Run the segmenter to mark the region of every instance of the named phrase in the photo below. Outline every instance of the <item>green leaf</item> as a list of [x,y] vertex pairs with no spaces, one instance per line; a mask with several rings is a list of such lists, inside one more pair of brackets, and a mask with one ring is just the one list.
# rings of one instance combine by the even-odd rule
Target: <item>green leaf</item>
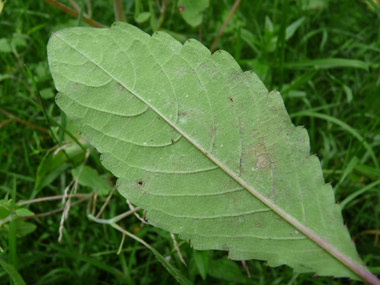
[[358,196],[364,193],[369,190],[370,190],[379,184],[380,184],[380,180],[378,180],[374,182],[353,193],[346,198],[340,205],[342,209],[348,204],[352,201]]
[[312,10],[310,9],[320,10],[328,6],[329,1],[319,0],[302,0],[297,3],[300,4],[303,10]]
[[4,2],[1,0],[0,1],[0,13],[1,13],[4,7],[4,4],[8,1],[4,1]]
[[49,65],[58,92],[56,102],[63,111],[81,127],[82,135],[102,153],[102,164],[118,177],[119,192],[133,203],[147,210],[147,220],[153,225],[178,234],[184,239],[190,239],[194,249],[205,250],[209,249],[228,250],[230,259],[241,260],[254,259],[267,260],[269,266],[290,265],[297,272],[314,272],[320,275],[360,279],[357,274],[373,280],[378,280],[364,268],[342,219],[340,207],[335,202],[332,187],[324,181],[319,159],[310,155],[309,139],[305,128],[293,126],[278,91],[269,92],[253,71],[243,72],[228,52],[218,51],[211,55],[210,51],[196,40],[189,40],[183,45],[164,32],[157,32],[151,37],[135,27],[124,23],[115,23],[111,29],[72,28],[59,31],[52,36],[48,44]]
[[[194,257],[196,265],[201,276],[203,280],[205,280],[207,276],[207,273],[209,265],[209,252],[207,251],[198,251],[194,250]],[[236,279],[235,281],[237,281]]]
[[301,18],[289,25],[286,29],[286,35],[285,40],[289,40],[294,34],[297,30],[302,24],[305,20],[306,19],[305,17],[301,17]]
[[362,61],[358,60],[351,59],[329,58],[327,59],[322,59],[308,60],[296,62],[291,62],[285,63],[284,68],[297,68],[312,67],[320,69],[343,68],[358,68],[363,69],[368,71],[369,69],[368,64]]
[[177,6],[180,13],[184,19],[189,25],[193,26],[197,26],[201,24],[203,18],[202,13],[209,5],[209,0],[199,0],[195,1],[189,0],[179,0]]
[[8,200],[7,197],[4,199],[0,200],[0,218],[1,220],[6,218],[8,216],[12,214],[11,201],[12,200]]
[[14,34],[12,39],[2,38],[0,38],[0,52],[7,53],[9,53],[16,49],[19,46],[23,47],[26,46],[26,40],[27,36],[19,34]]
[[144,13],[140,13],[135,19],[136,22],[138,23],[142,23],[147,21],[148,20],[149,20],[151,14],[149,13],[151,12],[142,12]]
[[35,224],[21,220],[16,220],[15,219],[16,233],[18,237],[23,237],[35,231],[37,227]]
[[19,208],[21,209],[18,209],[15,211],[18,216],[33,216],[34,214],[33,212],[28,209],[24,208]]
[[214,277],[215,278],[221,279],[240,284],[249,284],[253,282],[249,279],[249,278],[242,274],[241,270],[240,269],[236,263],[232,262],[225,258],[226,259],[220,259],[214,260],[210,264],[209,271],[208,269],[208,274]]
[[8,263],[1,259],[0,258],[0,263],[13,281],[15,285],[26,285],[22,277],[18,272],[14,266]]
[[380,170],[376,168],[366,165],[359,164],[355,166],[355,169],[362,173],[363,174],[369,176],[379,176],[380,178]]
[[[10,222],[12,222],[14,223],[15,229],[15,233],[17,237],[23,237],[35,231],[37,227],[35,224],[28,222],[27,222],[24,220],[14,220]],[[9,234],[10,229],[10,225],[9,224],[5,224],[0,227],[0,234],[5,238],[7,238]]]
[[100,195],[108,195],[109,193],[112,189],[112,187],[109,183],[105,178],[100,176],[96,170],[88,166],[79,166],[76,168],[71,170],[72,175],[73,179],[77,179],[79,174],[79,177],[78,182],[83,186],[87,186],[93,189],[93,191],[98,191],[99,196]]

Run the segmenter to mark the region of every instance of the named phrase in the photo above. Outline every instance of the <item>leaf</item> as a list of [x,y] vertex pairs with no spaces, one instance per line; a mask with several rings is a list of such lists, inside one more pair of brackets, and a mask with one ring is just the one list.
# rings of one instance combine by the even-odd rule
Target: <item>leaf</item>
[[202,13],[209,5],[209,0],[200,0],[196,1],[188,0],[179,0],[177,6],[180,13],[186,22],[190,25],[195,27],[201,24],[203,18]]
[[0,15],[4,7],[4,4],[8,1],[4,1],[4,2],[1,0],[0,1]]
[[252,284],[252,282],[247,276],[243,275],[240,269],[236,263],[232,262],[231,262],[227,259],[223,258],[225,259],[220,259],[214,260],[210,264],[209,271],[208,269],[208,274],[216,278],[229,281],[232,282],[240,284]]
[[26,208],[22,208],[15,210],[15,213],[19,216],[31,216],[36,215],[33,212]]
[[13,281],[15,285],[26,285],[22,277],[13,265],[10,264],[1,259],[0,258],[0,263]]
[[33,232],[37,229],[37,226],[35,224],[28,222],[27,222],[24,220],[15,220],[16,232],[16,233],[18,237],[23,237]]
[[310,155],[309,139],[305,128],[293,126],[278,92],[269,92],[253,71],[243,72],[228,52],[218,51],[213,54],[196,40],[189,40],[183,45],[165,33],[157,32],[151,37],[133,26],[116,22],[111,29],[72,28],[59,31],[52,36],[48,44],[48,55],[50,68],[58,92],[56,101],[60,108],[81,127],[82,135],[101,152],[103,165],[119,178],[117,183],[121,194],[135,204],[147,210],[147,218],[150,224],[178,234],[184,239],[190,239],[194,248],[199,250],[214,249],[229,251],[229,257],[236,260],[257,259],[266,260],[270,266],[289,265],[297,272],[313,272],[324,276],[347,277],[355,279],[370,273],[365,270],[343,222],[339,205],[335,204],[334,194],[330,185],[325,183],[318,158]]
[[[267,41],[267,47],[268,52],[274,52],[276,48],[277,40],[278,42],[278,37],[273,35],[278,34],[274,32],[273,25],[269,17],[265,18],[266,31],[265,29]],[[285,41],[288,41],[295,33],[305,20],[306,19],[305,17],[301,17],[301,18],[292,23],[286,28],[285,33]]]
[[150,16],[150,12],[142,12],[144,13],[140,13],[135,19],[136,22],[138,23],[142,23],[147,21],[148,19],[149,21]]
[[312,9],[316,10],[320,10],[327,7],[329,2],[328,1],[320,0],[302,0],[297,4],[300,4],[303,10],[312,10]]
[[320,69],[343,68],[358,68],[363,69],[368,71],[369,69],[368,65],[366,62],[358,60],[352,59],[329,58],[325,59],[321,59],[307,60],[295,62],[291,62],[285,63],[284,67],[287,68],[297,68],[312,67]]
[[108,195],[111,190],[112,190],[112,186],[109,183],[105,178],[106,177],[101,177],[96,170],[88,166],[79,166],[76,168],[71,170],[72,175],[73,179],[77,179],[79,174],[79,177],[78,182],[83,186],[87,186],[93,189],[93,191],[98,191],[99,195]]
[[0,220],[4,219],[8,216],[12,214],[11,200],[8,200],[7,197],[5,199],[1,199],[0,202]]
[[2,38],[0,38],[0,52],[7,53],[9,53],[16,49],[18,46],[22,46],[22,47],[26,46],[26,35],[14,34],[12,39]]
[[209,265],[209,251],[194,251],[194,255],[195,263],[201,276],[203,280],[205,280],[207,276],[207,273]]
[[[15,230],[17,237],[23,237],[35,231],[37,227],[35,224],[28,222],[27,222],[24,220],[13,220],[15,226]],[[0,234],[5,238],[7,238],[9,235],[10,228],[9,224],[5,224],[0,227]]]

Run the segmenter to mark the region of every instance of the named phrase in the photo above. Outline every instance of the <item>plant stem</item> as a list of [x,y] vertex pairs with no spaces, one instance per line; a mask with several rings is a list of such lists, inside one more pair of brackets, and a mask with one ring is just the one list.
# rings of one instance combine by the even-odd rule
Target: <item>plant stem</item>
[[77,27],[80,27],[82,25],[82,21],[84,13],[85,0],[82,0],[82,1],[79,13],[77,19]]
[[134,208],[134,209],[119,215],[111,219],[102,219],[98,218],[93,215],[89,213],[87,214],[88,218],[98,223],[107,224],[113,224],[130,215],[136,212],[142,208],[139,207]]
[[116,187],[114,187],[108,196],[105,202],[96,216],[96,218],[99,218],[105,209],[109,202],[113,194],[116,189]]
[[19,122],[20,123],[33,128],[37,130],[41,131],[45,133],[50,134],[48,129],[43,128],[39,126],[33,124],[29,122],[23,120],[9,113],[1,108],[0,107],[0,112],[7,116],[10,120]]
[[[17,219],[31,219],[43,217],[55,214],[63,211],[66,208],[61,208],[48,212],[43,213],[30,216],[17,216]],[[69,205],[71,206],[69,207],[74,206],[87,200],[92,196],[92,192],[81,199]]]
[[[55,0],[42,0],[45,2],[55,7],[72,16],[75,18],[77,18],[79,14],[78,12]],[[108,27],[98,22],[91,19],[84,15],[83,17],[83,21],[90,25],[92,27],[102,28],[106,28]]]
[[[56,200],[61,199],[64,197],[63,195],[59,195],[55,196],[52,196],[40,198],[35,199],[21,202],[17,203],[18,206],[20,206],[35,203],[46,201]],[[74,197],[86,197],[90,195],[88,194],[82,194],[78,193],[76,194],[72,194],[65,196],[71,198]]]
[[160,7],[161,12],[160,19],[159,17],[159,22],[157,28],[157,30],[160,30],[165,18],[167,7],[168,0],[163,0],[162,7],[161,9]]
[[235,2],[229,13],[222,26],[217,36],[214,40],[212,44],[210,49],[211,53],[213,53],[219,40],[225,29],[228,23],[239,5],[241,0],[235,0]]
[[73,7],[74,7],[77,12],[80,12],[80,6],[73,0],[68,0]]
[[[65,209],[64,208],[60,208],[52,211],[34,215],[28,216],[18,216],[13,214],[8,216],[4,219],[0,220],[0,226],[8,222],[11,222],[16,219],[25,219],[23,220],[38,218],[47,216],[61,212]],[[72,206],[76,205],[85,201],[92,196],[92,193],[86,195],[81,199],[71,204],[71,206]],[[27,202],[34,201],[31,203],[40,202],[35,200],[41,200],[45,198],[40,198],[42,199],[37,199],[24,202],[21,203],[23,205],[27,203]],[[63,197],[64,196],[55,196],[53,197],[45,197],[48,198],[52,198],[59,199]],[[69,195],[70,196],[72,197],[76,195]],[[51,199],[45,199],[48,200],[53,200]],[[20,205],[20,203],[19,203],[16,205]],[[79,195],[83,195],[81,194],[76,194]]]
[[[15,221],[11,220],[10,222],[9,229],[8,244],[9,242],[9,251],[8,260],[9,264],[13,265],[16,269],[17,271],[17,263],[16,242],[16,228]],[[17,188],[16,178],[14,177],[12,193],[11,209],[13,213],[15,210],[15,205]],[[12,278],[10,284],[15,284]]]
[[122,1],[120,0],[113,0],[113,2],[115,17],[116,21],[128,22],[126,20],[126,19],[123,7]]

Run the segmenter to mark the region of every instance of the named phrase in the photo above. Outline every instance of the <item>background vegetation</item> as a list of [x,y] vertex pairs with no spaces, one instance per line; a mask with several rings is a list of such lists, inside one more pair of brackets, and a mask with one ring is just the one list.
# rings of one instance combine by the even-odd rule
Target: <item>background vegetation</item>
[[[2,194],[0,204],[0,262],[9,273],[13,271],[7,264],[13,265],[28,284],[171,284],[176,282],[149,250],[139,242],[127,236],[119,255],[117,254],[123,235],[108,225],[97,223],[87,218],[87,213],[98,213],[115,183],[115,178],[100,165],[98,153],[80,138],[75,127],[60,111],[54,103],[55,88],[47,65],[46,46],[50,34],[62,28],[87,25],[50,4],[56,1],[28,1],[16,0],[5,3],[0,19],[0,189]],[[380,221],[380,171],[379,167],[380,147],[380,130],[378,126],[380,114],[380,9],[376,1],[337,0],[261,1],[242,0],[216,43],[216,49],[224,49],[233,55],[244,70],[251,69],[256,72],[269,89],[279,89],[295,125],[304,125],[310,134],[311,151],[320,158],[326,181],[333,183],[337,202],[341,202],[344,218],[360,255],[373,273],[380,273],[380,248],[378,244]],[[151,245],[185,276],[197,284],[356,284],[348,280],[332,280],[326,277],[312,278],[312,274],[294,275],[290,267],[269,268],[261,261],[236,262],[227,259],[227,253],[217,251],[195,252],[186,241],[177,240],[187,267],[182,264],[169,233],[142,223],[136,216],[131,215],[121,221],[120,225]],[[116,18],[135,25],[150,34],[157,29],[165,30],[182,42],[189,38],[199,39],[207,47],[215,46],[215,39],[233,7],[235,1],[219,0],[211,1],[202,14],[203,20],[200,26],[191,26],[183,18],[177,7],[179,1],[112,0],[106,1],[83,1],[85,16],[109,27]],[[59,200],[46,199],[62,195],[73,179],[78,183],[71,184],[79,194],[71,203],[93,201],[91,205],[80,203],[71,206],[68,218],[61,227],[62,206]],[[109,219],[130,210],[128,206],[116,190],[103,213],[102,218]],[[0,284],[9,283],[7,271],[0,271]],[[41,101],[25,66],[32,72],[42,99]],[[62,1],[64,5],[76,10],[71,1]],[[86,159],[86,148],[91,149],[91,155]],[[116,5],[116,14],[113,3],[122,3],[122,9]],[[62,228],[62,241],[57,242]],[[76,142],[67,134],[75,134]],[[44,198],[39,202],[33,199]]]

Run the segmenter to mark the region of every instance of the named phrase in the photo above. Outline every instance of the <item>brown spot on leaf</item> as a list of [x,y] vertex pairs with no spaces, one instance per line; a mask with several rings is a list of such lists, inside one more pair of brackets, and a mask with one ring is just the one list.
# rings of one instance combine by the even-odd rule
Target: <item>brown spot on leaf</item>
[[178,11],[182,14],[184,12],[185,8],[184,6],[178,6]]
[[267,160],[266,154],[262,154],[257,157],[256,167],[254,168],[258,169],[262,169],[265,168],[268,163],[268,158]]
[[138,180],[137,179],[136,184],[138,187],[144,186],[145,182],[144,184],[144,181],[140,180]]
[[121,93],[126,89],[119,83],[117,83],[117,90]]

